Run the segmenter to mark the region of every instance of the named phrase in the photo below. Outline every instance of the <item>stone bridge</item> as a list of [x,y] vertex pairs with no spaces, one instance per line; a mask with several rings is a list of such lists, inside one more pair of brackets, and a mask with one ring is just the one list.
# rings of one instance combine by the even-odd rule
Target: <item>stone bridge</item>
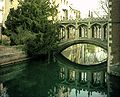
[[59,21],[59,23],[60,35],[59,33],[60,38],[64,37],[64,39],[75,39],[81,37],[95,38],[99,38],[103,40],[105,39],[106,40],[108,36],[108,20],[107,16],[106,18],[94,18],[88,17],[90,18],[75,20],[69,20]]
[[88,39],[90,38],[84,38],[86,37],[82,38],[84,37],[72,40],[67,40],[59,43],[58,48],[57,46],[57,51],[58,53],[62,51],[68,47],[72,45],[84,43],[82,44],[92,44],[100,47],[106,50],[107,50],[107,41],[106,40],[102,40],[98,38],[92,38]]
[[62,39],[59,45],[58,44],[58,48],[57,51],[59,52],[70,46],[75,44],[84,43],[96,45],[100,47],[102,47],[102,48],[107,50],[107,46],[108,32],[108,18],[93,18],[89,17],[89,18],[77,20],[69,20],[59,21],[59,30],[60,32],[59,37]]

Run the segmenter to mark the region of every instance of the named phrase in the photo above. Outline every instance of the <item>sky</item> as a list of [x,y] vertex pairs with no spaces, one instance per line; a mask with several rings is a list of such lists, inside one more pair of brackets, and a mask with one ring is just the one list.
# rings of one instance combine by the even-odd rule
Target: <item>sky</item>
[[100,0],[69,0],[73,5],[76,9],[79,9],[81,13],[81,17],[87,17],[89,12],[90,9],[91,11],[99,9],[100,5],[99,1],[100,3]]
[[1,9],[3,5],[3,1],[1,0],[0,1],[0,9]]
[[[100,3],[99,2],[100,2],[100,0],[69,0],[72,4],[74,8],[80,10],[81,13],[81,16],[82,18],[87,18],[88,17],[89,9],[90,11],[95,11],[95,10],[98,10],[100,8]],[[0,10],[2,8],[2,0],[0,0]],[[1,13],[0,13],[0,18],[2,18]],[[102,12],[101,13],[102,13]],[[95,15],[95,14],[94,15]],[[0,19],[1,20],[1,19]],[[1,21],[0,22],[1,22]]]
[[[2,12],[0,11],[0,23],[2,23]],[[0,0],[0,10],[1,10],[3,5],[2,2],[2,0]]]

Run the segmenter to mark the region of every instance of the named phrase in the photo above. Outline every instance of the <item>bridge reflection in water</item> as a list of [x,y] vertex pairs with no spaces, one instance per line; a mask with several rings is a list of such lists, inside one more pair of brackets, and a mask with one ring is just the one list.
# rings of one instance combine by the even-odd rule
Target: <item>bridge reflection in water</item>
[[62,51],[63,56],[65,56],[65,57],[73,62],[80,64],[86,65],[90,65],[99,64],[106,61],[107,59],[107,54],[106,50],[105,50],[100,47],[94,45],[88,44],[75,44],[77,45],[73,45],[69,47]]
[[119,95],[119,87],[117,87],[119,83],[120,79],[112,76],[112,77],[107,74],[106,71],[106,66],[104,63],[103,65],[85,66],[85,67],[77,65],[69,64],[63,60],[62,62],[59,57],[57,59],[56,63],[47,64],[40,61],[31,61],[15,64],[11,66],[5,67],[0,68],[0,96],[7,97],[119,97],[116,95]]
[[76,68],[71,65],[72,66],[68,65],[69,66],[59,63],[60,68],[59,69],[59,83],[55,84],[57,85],[55,86],[51,89],[50,89],[48,93],[49,93],[49,97],[80,97],[78,96],[83,97],[95,97],[93,96],[100,97],[107,97],[107,85],[106,78],[107,80],[106,68],[105,66],[100,68],[99,67],[95,68],[97,67],[91,67],[87,69]]

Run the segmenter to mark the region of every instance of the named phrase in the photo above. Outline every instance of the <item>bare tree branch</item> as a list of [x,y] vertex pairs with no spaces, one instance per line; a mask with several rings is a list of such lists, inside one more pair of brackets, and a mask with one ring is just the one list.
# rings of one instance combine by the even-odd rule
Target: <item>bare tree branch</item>
[[100,0],[99,4],[100,2],[100,9],[99,7],[98,11],[94,11],[94,13],[97,17],[101,17],[101,14],[99,13],[103,12],[106,16],[107,15],[109,14],[108,10],[109,8],[108,4],[108,0]]

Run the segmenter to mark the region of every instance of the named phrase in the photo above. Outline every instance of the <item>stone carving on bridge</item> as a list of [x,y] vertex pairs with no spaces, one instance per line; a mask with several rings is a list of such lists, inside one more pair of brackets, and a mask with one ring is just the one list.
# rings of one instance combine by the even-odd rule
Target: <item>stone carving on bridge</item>
[[98,38],[102,40],[107,40],[108,34],[108,18],[89,18],[85,19],[79,20],[74,20],[70,21],[70,20],[65,21],[61,21],[60,20],[59,25],[60,33],[59,31],[60,35],[60,38],[63,37],[63,40],[70,39],[74,39],[82,37],[94,38]]

